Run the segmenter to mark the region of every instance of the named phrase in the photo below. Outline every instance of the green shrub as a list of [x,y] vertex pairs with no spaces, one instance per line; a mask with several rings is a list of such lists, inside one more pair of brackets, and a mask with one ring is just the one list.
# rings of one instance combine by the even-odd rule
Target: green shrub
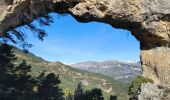
[[130,97],[130,99],[135,99],[138,91],[142,83],[147,83],[148,82],[153,83],[153,80],[146,78],[142,76],[138,76],[137,78],[132,81],[132,83],[129,88],[128,93]]

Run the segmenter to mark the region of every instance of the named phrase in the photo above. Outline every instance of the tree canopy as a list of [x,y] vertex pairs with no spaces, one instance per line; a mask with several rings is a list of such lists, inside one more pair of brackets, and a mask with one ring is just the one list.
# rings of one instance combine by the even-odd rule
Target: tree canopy
[[59,76],[52,73],[45,75],[45,73],[43,71],[38,77],[34,77],[29,74],[29,73],[31,70],[31,66],[26,63],[26,61],[24,61],[21,63],[17,65],[14,64],[14,62],[16,59],[16,58],[12,50],[12,46],[10,46],[6,44],[1,44],[0,47],[0,100],[64,100],[62,89],[59,88],[59,84],[61,83],[59,79]]

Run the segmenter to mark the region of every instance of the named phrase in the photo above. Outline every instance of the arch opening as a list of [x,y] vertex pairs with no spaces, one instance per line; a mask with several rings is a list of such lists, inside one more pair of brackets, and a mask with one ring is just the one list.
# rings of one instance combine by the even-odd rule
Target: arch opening
[[[29,34],[28,33],[27,42],[33,44],[33,46],[34,47],[30,48],[30,51],[48,61],[58,61],[62,62],[66,64],[70,64],[89,61],[103,62],[106,61],[116,61],[128,63],[135,63],[139,64],[140,62],[140,50],[139,41],[134,38],[129,31],[120,29],[115,29],[113,28],[109,25],[101,23],[96,22],[86,23],[80,23],[76,21],[73,17],[69,15],[63,16],[58,16],[54,13],[49,14],[54,18],[54,23],[53,23],[48,27],[44,27],[43,29],[48,33],[43,42],[36,39],[37,38],[31,38],[35,35]],[[32,32],[27,29],[25,29],[25,33],[27,33]],[[34,21],[33,24],[38,24],[38,22]],[[138,75],[141,75],[141,70],[140,70]],[[140,69],[140,65],[136,67]],[[135,73],[130,73],[136,76]]]
[[[54,21],[49,27],[43,27],[43,28],[48,34],[49,35],[45,37],[43,42],[38,40],[39,39],[33,38],[35,36],[31,34],[28,34],[27,41],[35,46],[29,49],[29,51],[40,57],[41,57],[46,60],[52,62],[59,61],[68,65],[73,66],[73,68],[79,69],[87,71],[90,71],[84,68],[81,68],[81,66],[76,66],[79,64],[77,63],[88,62],[94,62],[100,66],[102,68],[98,69],[95,69],[95,71],[92,67],[91,72],[99,73],[105,75],[106,75],[124,83],[130,83],[133,79],[139,75],[141,75],[141,69],[139,59],[140,59],[139,54],[140,52],[139,41],[135,39],[135,38],[129,31],[120,29],[115,29],[112,27],[110,25],[96,22],[84,23],[80,23],[76,21],[73,17],[69,15],[63,16],[62,15],[60,19],[55,13],[50,14],[53,17]],[[24,33],[29,33],[30,31],[26,29]],[[108,71],[104,73],[99,70],[103,70]],[[34,21],[33,23],[38,25],[38,23]],[[112,68],[105,68],[106,66],[110,67]],[[85,85],[88,83],[83,81]],[[123,97],[126,96],[125,94]]]
[[[70,15],[66,15],[66,16],[57,16],[55,13],[52,13],[50,14],[54,18],[54,23],[51,24],[50,26],[42,28],[48,33],[43,42],[40,41],[38,42],[38,40],[30,38],[32,37],[32,34],[28,34],[28,42],[35,44],[35,48],[36,46],[39,46],[35,44],[37,42],[43,45],[44,42],[47,42],[44,44],[44,48],[49,45],[47,43],[50,43],[51,44],[51,46],[55,46],[56,48],[57,46],[61,46],[62,44],[69,49],[70,48],[76,49],[81,48],[81,50],[87,50],[87,51],[84,51],[84,52],[88,52],[88,50],[87,49],[89,48],[89,52],[90,52],[90,48],[92,48],[91,51],[95,52],[95,51],[100,51],[98,54],[102,53],[104,53],[104,50],[105,50],[105,53],[109,52],[110,54],[106,54],[107,55],[109,56],[111,53],[114,53],[114,51],[117,47],[118,49],[115,54],[120,54],[123,53],[124,50],[128,53],[129,52],[129,56],[127,57],[126,56],[122,58],[112,58],[112,59],[120,59],[120,60],[139,60],[139,52],[140,52],[139,41],[135,39],[135,37],[131,35],[131,32],[122,29],[113,28],[109,24],[99,23],[98,22],[80,23],[78,22],[71,16]],[[108,49],[99,50],[103,48],[108,48]],[[36,24],[37,22],[32,22]],[[27,33],[31,31],[26,31]],[[103,60],[107,60],[107,58],[106,59],[103,59]],[[51,61],[54,61],[52,58]],[[123,56],[123,54],[119,56]],[[93,59],[89,59],[89,60],[93,60]],[[80,51],[80,52],[83,52],[83,51]],[[57,44],[55,45],[55,43]],[[61,44],[59,44],[60,42]],[[119,45],[118,43],[120,43]],[[42,46],[41,48],[43,48]],[[111,49],[110,51],[109,49]],[[101,52],[101,51],[103,51],[103,52]],[[135,53],[133,54],[133,52]],[[104,56],[105,54],[103,54]],[[64,52],[65,50],[63,51]],[[102,61],[102,58],[101,61]],[[35,41],[35,43],[34,42]],[[87,54],[88,55],[88,53]]]

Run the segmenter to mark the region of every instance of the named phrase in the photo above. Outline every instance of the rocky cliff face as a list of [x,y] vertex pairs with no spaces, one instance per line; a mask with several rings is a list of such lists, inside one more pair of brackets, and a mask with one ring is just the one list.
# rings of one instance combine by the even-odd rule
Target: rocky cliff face
[[[40,16],[44,16],[50,12],[63,13],[68,13],[74,16],[78,21],[83,22],[97,21],[98,22],[107,23],[116,28],[120,28],[130,30],[135,37],[140,41],[141,45],[141,61],[143,69],[143,75],[154,80],[158,84],[166,85],[166,86],[170,85],[170,0],[7,0],[9,2],[1,3],[0,16],[0,33],[2,34],[24,24],[29,23],[34,19]],[[6,0],[0,0],[5,2]]]

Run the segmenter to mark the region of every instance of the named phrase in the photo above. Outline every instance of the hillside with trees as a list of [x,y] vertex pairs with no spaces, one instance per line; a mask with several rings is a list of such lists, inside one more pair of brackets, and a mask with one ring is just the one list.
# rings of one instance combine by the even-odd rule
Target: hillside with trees
[[47,74],[53,73],[60,76],[58,76],[61,81],[60,86],[63,90],[64,94],[67,96],[75,93],[74,92],[74,91],[77,85],[77,84],[81,82],[83,85],[85,90],[90,90],[94,88],[99,88],[102,90],[104,98],[107,100],[110,98],[110,95],[116,95],[118,98],[118,100],[126,100],[127,97],[128,99],[128,84],[125,84],[115,80],[113,78],[109,77],[103,75],[85,71],[73,68],[67,65],[65,65],[59,62],[50,62],[46,61],[39,57],[38,57],[31,53],[25,53],[21,50],[17,48],[14,47],[13,50],[16,56],[17,56],[17,60],[14,62],[16,66],[17,65],[19,64],[24,60],[26,60],[28,64],[30,64],[32,67],[30,72],[28,73],[31,75],[35,77],[37,77],[43,72],[45,72]]
[[[12,46],[10,46],[7,44],[1,44],[0,47],[0,66],[1,64],[0,71],[0,75],[1,73],[0,80],[0,99],[3,100],[104,100],[104,97],[102,93],[102,90],[98,88],[94,88],[90,90],[84,90],[83,85],[81,82],[79,83],[78,84],[74,91],[74,95],[73,93],[72,95],[70,91],[68,96],[67,97],[64,93],[62,88],[60,88],[59,84],[61,84],[59,77],[60,76],[53,73],[46,74],[43,70],[37,77],[36,75],[36,77],[30,74],[32,66],[27,64],[27,63],[24,59],[21,63],[17,64],[14,64],[14,63],[17,58],[12,50]],[[111,98],[110,98],[111,100],[113,99]]]

